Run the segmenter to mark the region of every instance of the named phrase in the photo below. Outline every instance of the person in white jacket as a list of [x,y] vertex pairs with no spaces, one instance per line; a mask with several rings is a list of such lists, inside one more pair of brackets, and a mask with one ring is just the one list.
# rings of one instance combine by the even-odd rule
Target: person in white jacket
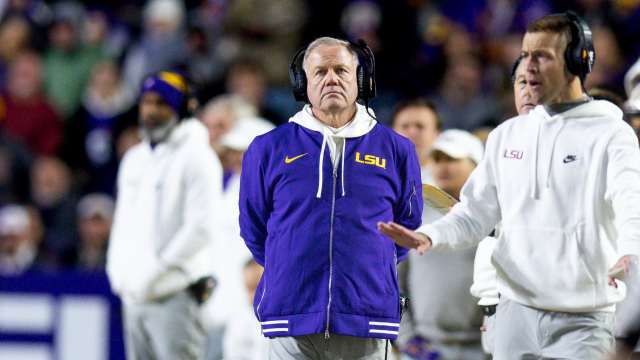
[[[492,235],[483,239],[478,245],[474,262],[473,283],[470,289],[471,294],[479,299],[478,304],[482,308],[485,315],[482,328],[482,344],[484,351],[488,354],[493,354],[495,319],[496,308],[499,302],[498,281],[496,270],[491,261],[494,249],[498,239]],[[522,65],[522,58],[518,58],[512,68],[511,79],[513,84],[515,108],[519,115],[526,115],[539,103],[537,94],[533,91],[532,87],[527,80],[526,68]],[[494,233],[499,233],[501,225],[498,223]]]
[[160,72],[147,78],[143,83],[139,102],[140,122],[143,141],[129,150],[124,157],[119,169],[116,207],[107,258],[107,270],[112,288],[123,300],[125,330],[128,359],[201,359],[204,351],[205,333],[201,322],[199,305],[209,296],[212,287],[211,264],[214,260],[213,248],[221,198],[222,171],[219,161],[209,146],[207,130],[198,120],[187,118],[188,90],[186,80],[180,74],[172,72]]
[[613,277],[625,273],[634,257],[640,252],[640,150],[633,130],[623,121],[621,110],[609,102],[592,100],[584,94],[583,83],[595,56],[588,26],[573,13],[546,16],[530,24],[524,37],[521,54],[527,80],[543,106],[537,106],[526,115],[508,120],[493,131],[489,137],[484,158],[462,189],[461,200],[448,215],[433,224],[424,225],[414,233],[394,223],[378,223],[379,229],[402,246],[416,248],[420,254],[430,249],[460,249],[474,245],[502,221],[503,228],[491,258],[498,275],[498,288],[501,296],[497,314],[494,359],[550,358],[591,359],[602,358],[613,349],[613,329],[615,304],[624,298],[624,290]]

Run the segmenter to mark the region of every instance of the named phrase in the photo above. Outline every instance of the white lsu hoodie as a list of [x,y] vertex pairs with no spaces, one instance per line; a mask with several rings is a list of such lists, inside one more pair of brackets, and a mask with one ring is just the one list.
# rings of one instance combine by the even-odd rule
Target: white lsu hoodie
[[156,145],[154,149],[145,141],[131,148],[126,154],[121,163],[118,176],[118,196],[107,256],[107,270],[113,290],[127,302],[141,302],[154,300],[181,291],[198,278],[211,274],[211,263],[215,261],[213,248],[216,230],[219,225],[222,184],[222,169],[218,159],[209,146],[207,130],[197,119],[186,119],[178,124],[166,141]]
[[591,101],[552,116],[540,105],[528,114],[508,120],[493,131],[488,138],[485,156],[462,189],[461,200],[446,217],[431,225],[425,225],[417,230],[432,238],[434,250],[464,248],[477,244],[501,220],[503,228],[492,256],[492,263],[497,268],[499,293],[512,301],[544,310],[572,312],[613,311],[615,303],[625,298],[623,287],[617,289],[607,284],[607,272],[622,255],[640,254],[640,149],[633,130],[623,121],[621,109],[606,101]]

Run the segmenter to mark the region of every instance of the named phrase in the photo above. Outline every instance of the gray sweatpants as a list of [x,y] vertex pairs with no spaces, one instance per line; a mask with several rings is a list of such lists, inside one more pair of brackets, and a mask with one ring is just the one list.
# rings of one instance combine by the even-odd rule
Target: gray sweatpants
[[193,297],[185,290],[171,296],[158,301],[141,304],[130,304],[124,305],[124,316],[127,356],[128,360],[174,360],[178,359],[182,360],[203,359],[205,346],[205,331],[201,322],[199,306]]
[[[355,337],[331,334],[329,339],[325,339],[324,333],[294,337],[277,337],[270,340],[269,349],[269,360],[287,360],[291,359],[300,360],[383,360],[385,357],[385,346],[386,340],[379,339]],[[388,345],[389,356],[391,356],[391,344]]]
[[497,308],[494,341],[494,360],[535,359],[572,359],[579,360],[592,359],[596,360],[606,359],[608,354],[614,350],[614,314],[606,312],[576,313],[568,313],[545,311],[528,307],[503,298]]

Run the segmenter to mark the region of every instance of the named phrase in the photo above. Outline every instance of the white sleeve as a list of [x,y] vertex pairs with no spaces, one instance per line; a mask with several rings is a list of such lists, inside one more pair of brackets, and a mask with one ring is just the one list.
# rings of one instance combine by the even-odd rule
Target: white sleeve
[[189,260],[194,254],[211,245],[216,237],[217,230],[220,226],[220,206],[222,202],[222,170],[219,160],[210,148],[203,146],[191,151],[188,163],[185,169],[185,198],[183,218],[183,224],[159,256],[164,265],[182,267],[183,263]]
[[613,210],[618,237],[617,242],[619,255],[640,255],[640,149],[637,138],[630,126],[626,126],[614,134],[608,145],[606,155],[607,159],[605,200],[609,201]]
[[433,223],[422,226],[415,231],[428,235],[431,240],[434,250],[459,249],[471,247],[477,244],[492,231],[496,224],[500,221],[501,215],[497,194],[494,164],[495,158],[498,153],[494,130],[490,135],[487,141],[487,146],[484,157],[467,180],[461,191],[460,202],[454,206],[447,215]]
[[495,237],[487,237],[478,244],[475,256],[474,263],[473,283],[470,289],[471,295],[480,299],[479,305],[493,305],[498,303],[497,275],[496,270],[491,261],[491,259],[497,240]]

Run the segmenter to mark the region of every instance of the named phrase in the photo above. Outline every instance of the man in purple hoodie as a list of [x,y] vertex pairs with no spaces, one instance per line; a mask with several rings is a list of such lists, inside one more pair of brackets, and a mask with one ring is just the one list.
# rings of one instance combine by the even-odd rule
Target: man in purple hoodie
[[271,338],[270,358],[285,359],[377,359],[385,357],[384,339],[395,339],[398,334],[401,310],[397,279],[396,264],[406,257],[406,251],[398,247],[376,230],[376,221],[393,219],[413,229],[420,225],[422,208],[419,164],[413,144],[390,129],[378,124],[365,105],[375,94],[375,63],[370,49],[363,42],[355,43],[325,37],[317,39],[294,57],[290,73],[296,99],[309,103],[285,124],[254,140],[244,155],[239,204],[241,235],[256,261],[266,269],[256,292],[254,307],[264,335]]

